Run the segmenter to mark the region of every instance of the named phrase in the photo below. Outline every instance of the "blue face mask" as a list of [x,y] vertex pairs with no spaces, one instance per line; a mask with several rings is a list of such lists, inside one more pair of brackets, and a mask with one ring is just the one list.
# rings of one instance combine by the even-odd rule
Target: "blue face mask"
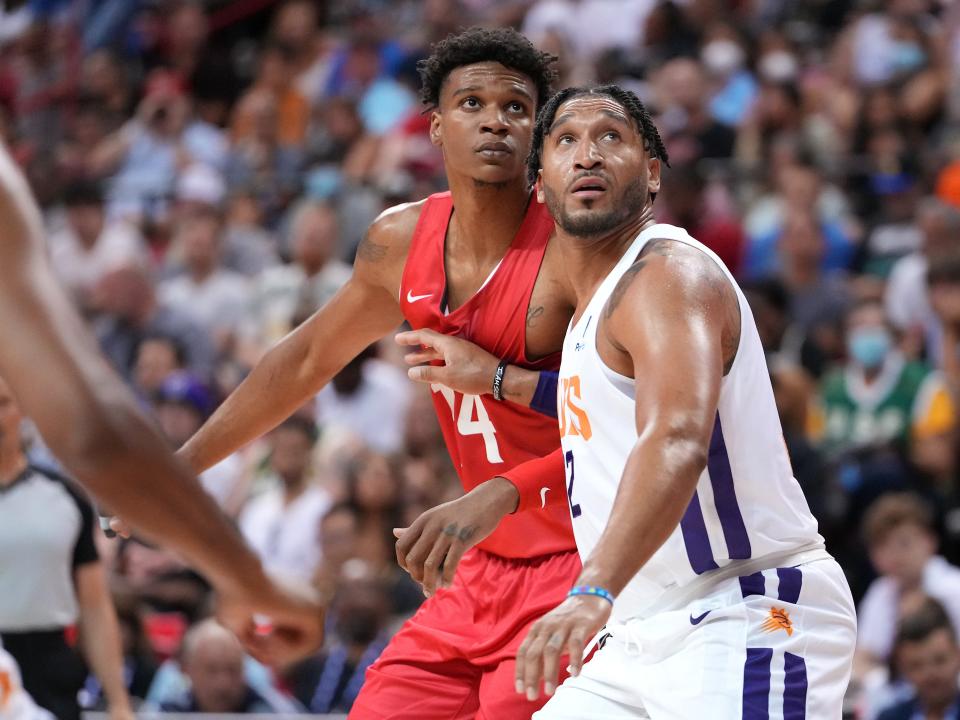
[[898,73],[908,73],[916,71],[926,64],[927,58],[926,53],[922,47],[916,43],[907,41],[899,41],[894,43],[892,50],[890,59],[894,71]]
[[848,353],[858,364],[867,369],[876,369],[883,363],[890,349],[892,342],[889,332],[883,328],[864,328],[852,332],[848,338]]

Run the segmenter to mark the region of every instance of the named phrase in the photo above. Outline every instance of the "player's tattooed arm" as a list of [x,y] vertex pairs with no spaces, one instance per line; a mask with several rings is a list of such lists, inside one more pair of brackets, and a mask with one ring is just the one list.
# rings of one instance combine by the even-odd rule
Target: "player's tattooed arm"
[[647,254],[645,267],[623,291],[618,306],[599,330],[614,348],[601,353],[616,371],[644,380],[637,384],[635,420],[638,440],[627,460],[610,519],[595,549],[586,562],[578,584],[601,585],[617,595],[677,527],[705,464],[716,416],[723,374],[734,356],[739,339],[739,315],[730,308],[738,300],[733,285],[714,261],[697,249],[677,243],[662,256]]
[[526,317],[526,324],[528,328],[536,327],[538,319],[541,318],[544,312],[544,305],[529,306]]
[[379,263],[387,257],[389,247],[385,244],[376,242],[370,235],[369,229],[364,235],[357,249],[357,258],[370,263]]

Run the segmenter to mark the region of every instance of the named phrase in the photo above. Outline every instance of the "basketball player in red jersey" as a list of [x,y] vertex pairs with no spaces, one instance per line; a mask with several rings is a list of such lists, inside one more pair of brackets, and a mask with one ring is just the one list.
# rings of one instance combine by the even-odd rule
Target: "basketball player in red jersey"
[[[509,363],[533,369],[557,369],[563,335],[572,310],[569,287],[551,239],[554,222],[531,195],[524,173],[536,109],[549,94],[551,59],[513,30],[473,29],[439,43],[420,69],[425,103],[432,108],[430,138],[443,152],[450,192],[388,210],[374,222],[359,248],[352,278],[322,309],[272,349],[180,453],[195,471],[201,471],[278,424],[333,377],[355,355],[407,319],[413,328],[465,336]],[[555,420],[519,404],[493,399],[489,385],[482,394],[462,395],[436,386],[433,398],[446,442],[467,494],[430,512],[401,536],[398,548],[401,563],[432,597],[400,631],[370,670],[351,714],[351,719],[529,718],[541,701],[530,702],[514,694],[513,672],[516,649],[531,621],[560,602],[579,570],[566,504],[562,463]],[[525,372],[514,366],[503,377],[507,392]]]
[[[219,594],[222,621],[233,629],[255,655],[269,662],[286,663],[306,654],[321,644],[324,614],[318,601],[308,592],[278,586],[267,577],[258,559],[193,476],[174,458],[166,443],[139,410],[137,401],[108,366],[55,277],[46,257],[41,218],[27,185],[5,148],[0,144],[0,374],[10,385],[20,405],[36,424],[45,442],[71,473],[139,531],[155,541],[178,552],[209,579]],[[254,633],[253,613],[269,615],[275,631],[266,636]],[[0,678],[8,671],[0,642]]]

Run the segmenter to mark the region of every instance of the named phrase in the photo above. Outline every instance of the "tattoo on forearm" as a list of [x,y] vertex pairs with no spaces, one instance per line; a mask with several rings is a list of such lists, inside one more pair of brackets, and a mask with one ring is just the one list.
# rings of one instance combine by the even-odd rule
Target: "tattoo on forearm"
[[373,263],[379,262],[385,258],[388,250],[387,246],[373,242],[369,236],[369,233],[365,233],[357,249],[357,258]]
[[536,320],[542,316],[544,312],[544,306],[537,306],[535,307],[529,307],[527,312],[526,321],[527,327],[534,327],[536,323]]

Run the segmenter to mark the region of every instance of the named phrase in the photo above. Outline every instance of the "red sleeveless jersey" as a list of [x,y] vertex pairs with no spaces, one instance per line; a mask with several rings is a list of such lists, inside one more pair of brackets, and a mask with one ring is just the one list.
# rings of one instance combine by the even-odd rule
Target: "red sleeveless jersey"
[[[545,207],[531,198],[524,220],[496,270],[483,287],[460,307],[444,315],[446,283],[444,257],[445,240],[453,206],[449,191],[429,196],[424,206],[410,247],[400,287],[400,306],[412,329],[430,329],[444,334],[463,337],[512,364],[533,369],[558,370],[560,352],[532,362],[526,356],[526,312],[554,224]],[[512,402],[494,400],[493,395],[467,396],[434,384],[433,401],[449,452],[466,491],[524,462],[552,453],[560,446],[557,420]],[[527,558],[576,549],[566,502],[510,514],[478,547],[504,557]],[[542,485],[554,489],[565,487],[562,474],[556,478],[544,478]]]

